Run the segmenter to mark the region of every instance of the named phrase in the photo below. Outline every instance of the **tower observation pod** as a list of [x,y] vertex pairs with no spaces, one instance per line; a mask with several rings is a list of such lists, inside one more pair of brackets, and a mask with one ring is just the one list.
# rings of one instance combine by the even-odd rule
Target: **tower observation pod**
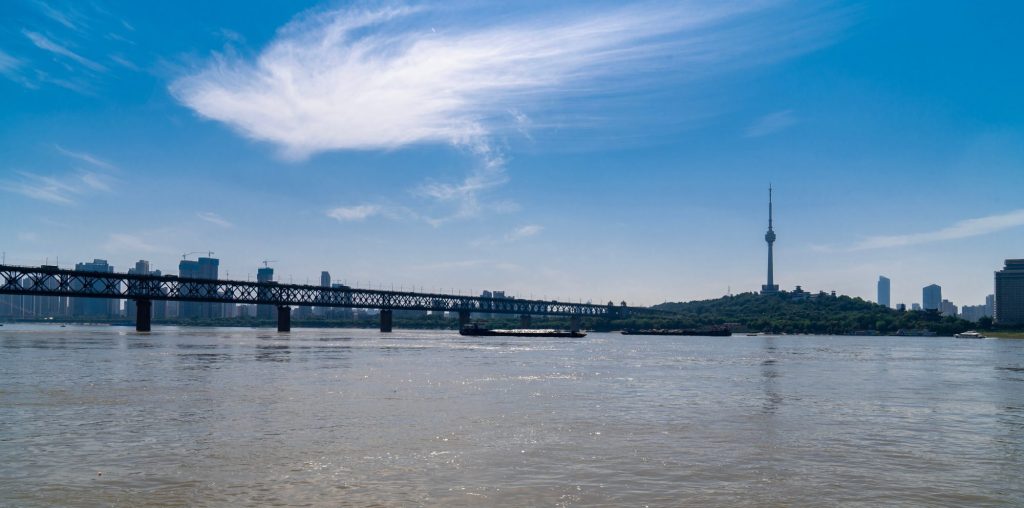
[[772,192],[772,187],[769,185],[769,214],[768,229],[765,235],[765,240],[768,246],[767,279],[767,283],[762,286],[762,294],[774,293],[779,290],[779,286],[774,283],[773,270],[773,245],[776,239],[776,235],[773,229],[773,215]]

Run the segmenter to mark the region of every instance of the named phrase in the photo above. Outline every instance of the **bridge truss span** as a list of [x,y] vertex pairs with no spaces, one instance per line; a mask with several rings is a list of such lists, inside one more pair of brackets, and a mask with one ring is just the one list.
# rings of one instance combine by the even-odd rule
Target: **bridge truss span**
[[447,294],[361,289],[346,286],[330,287],[245,281],[202,279],[167,276],[77,271],[50,267],[27,267],[0,265],[0,294],[126,299],[141,301],[159,300],[272,305],[280,309],[299,306],[452,312],[458,312],[461,317],[473,312],[495,314],[505,314],[619,318],[634,312],[649,312],[650,309],[623,306],[505,298],[489,298]]

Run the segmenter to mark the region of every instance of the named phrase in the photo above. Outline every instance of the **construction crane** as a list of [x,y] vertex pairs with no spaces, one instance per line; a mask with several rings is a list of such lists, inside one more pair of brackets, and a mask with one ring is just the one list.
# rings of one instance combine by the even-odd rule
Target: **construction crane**
[[269,263],[274,263],[279,261],[277,260],[262,260],[261,262],[263,263],[265,268],[267,268],[269,267]]
[[188,256],[190,256],[196,254],[201,254],[205,253],[208,254],[208,257],[212,257],[215,253],[211,251],[192,251],[194,252],[190,252],[182,254],[182,260],[186,260]]

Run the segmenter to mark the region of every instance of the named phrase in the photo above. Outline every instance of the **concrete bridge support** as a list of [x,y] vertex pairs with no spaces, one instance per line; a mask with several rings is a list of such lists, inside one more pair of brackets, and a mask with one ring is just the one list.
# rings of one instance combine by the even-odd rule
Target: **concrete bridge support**
[[570,317],[570,332],[579,332],[581,329],[581,317],[575,315]]
[[527,314],[520,315],[520,328],[527,329],[531,327],[531,315]]
[[460,310],[458,314],[459,318],[459,326],[460,330],[471,323],[471,312],[467,310]]
[[390,309],[382,309],[380,312],[380,332],[392,332],[393,326],[393,311]]
[[291,307],[284,305],[280,306],[277,306],[277,328],[279,332],[290,332],[291,312]]
[[139,332],[147,332],[151,331],[152,305],[152,301],[148,299],[136,299],[136,330]]

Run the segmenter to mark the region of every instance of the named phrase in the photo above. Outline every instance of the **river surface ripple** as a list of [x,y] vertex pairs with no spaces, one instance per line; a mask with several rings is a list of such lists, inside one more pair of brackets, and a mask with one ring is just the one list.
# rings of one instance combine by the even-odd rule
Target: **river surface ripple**
[[595,332],[582,339],[463,338],[452,332],[294,329],[289,335],[261,329],[157,328],[148,335],[117,327],[8,324],[0,329],[0,504],[14,506],[285,506],[496,506],[1024,506],[1024,341],[804,336],[711,338],[625,336]]

